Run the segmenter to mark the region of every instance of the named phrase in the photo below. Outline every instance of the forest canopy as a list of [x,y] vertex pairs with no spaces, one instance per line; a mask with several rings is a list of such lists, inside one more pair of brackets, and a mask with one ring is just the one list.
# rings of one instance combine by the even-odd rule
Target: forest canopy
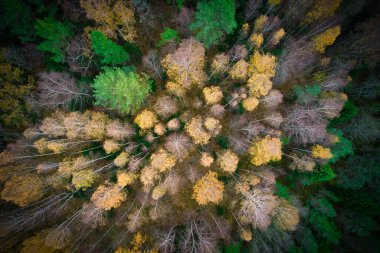
[[373,252],[380,248],[379,232],[380,188],[380,75],[380,7],[376,0],[109,0],[67,0],[53,1],[31,0],[0,0],[0,185],[0,252],[144,252],[183,253],[243,252],[264,253]]

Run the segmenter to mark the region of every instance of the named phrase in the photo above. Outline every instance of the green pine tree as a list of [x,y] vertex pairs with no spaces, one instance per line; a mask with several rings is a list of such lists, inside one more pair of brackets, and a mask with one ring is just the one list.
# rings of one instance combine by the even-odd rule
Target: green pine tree
[[91,37],[92,47],[95,53],[101,57],[101,63],[107,65],[115,65],[122,64],[129,60],[129,56],[127,52],[123,49],[123,47],[117,44],[111,40],[107,38],[104,34],[99,31],[94,31],[91,33]]
[[43,52],[47,52],[52,53],[51,60],[58,63],[63,63],[65,59],[65,50],[67,45],[73,36],[73,30],[69,25],[59,22],[54,19],[50,18],[41,19],[36,21],[34,25],[37,35],[41,37],[45,40],[37,46],[37,49]]
[[196,38],[205,45],[206,48],[210,47],[218,42],[224,34],[228,34],[232,33],[237,26],[235,19],[235,5],[234,0],[212,0],[208,1],[202,1],[198,3],[197,7],[197,11],[195,15],[195,20],[190,26],[191,30],[196,33]]

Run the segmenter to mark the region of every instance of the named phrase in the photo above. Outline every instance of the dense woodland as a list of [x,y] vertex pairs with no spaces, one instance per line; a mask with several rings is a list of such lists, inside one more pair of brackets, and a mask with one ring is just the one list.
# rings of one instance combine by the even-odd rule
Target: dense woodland
[[380,71],[380,4],[374,0],[57,0],[0,0],[0,252],[46,253],[59,252],[165,252],[205,253],[212,252],[290,252],[294,253],[341,252],[380,252],[379,224],[380,218]]

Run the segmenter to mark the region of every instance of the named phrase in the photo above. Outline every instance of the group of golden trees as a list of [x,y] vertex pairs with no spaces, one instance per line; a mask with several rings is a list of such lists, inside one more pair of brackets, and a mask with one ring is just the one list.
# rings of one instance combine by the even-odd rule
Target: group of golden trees
[[[243,24],[236,43],[226,52],[206,51],[205,46],[194,37],[183,38],[179,43],[171,41],[174,48],[160,48],[160,55],[150,50],[143,58],[143,65],[150,66],[159,80],[153,92],[149,78],[145,73],[121,67],[105,67],[93,82],[97,107],[82,111],[69,112],[72,103],[83,105],[85,99],[92,96],[90,91],[80,89],[73,75],[65,72],[41,72],[38,77],[38,94],[32,98],[32,104],[42,106],[50,113],[39,122],[24,130],[23,137],[0,153],[0,178],[4,185],[1,189],[1,198],[26,210],[16,211],[25,232],[33,229],[45,220],[54,222],[53,208],[59,218],[53,227],[38,232],[24,240],[21,252],[53,252],[57,250],[79,249],[83,240],[92,240],[91,233],[95,228],[102,232],[92,244],[92,250],[112,232],[118,233],[116,252],[216,252],[220,238],[227,241],[236,238],[231,231],[238,232],[240,239],[247,242],[254,240],[256,231],[274,229],[292,233],[301,221],[301,205],[296,199],[284,198],[277,194],[276,178],[285,172],[278,165],[287,166],[285,170],[312,173],[335,156],[333,151],[340,141],[338,136],[327,132],[328,121],[338,116],[348,98],[335,83],[347,77],[344,71],[337,77],[329,74],[328,67],[330,60],[322,56],[342,32],[339,25],[314,30],[300,39],[288,33],[278,16],[272,16],[268,11],[268,16],[262,15]],[[94,25],[85,29],[68,44],[66,55],[71,71],[87,76],[96,59],[91,39],[94,30],[100,31],[109,39],[133,42],[139,39],[135,9],[130,1],[81,0],[80,5]],[[4,81],[1,91],[5,97],[12,82],[20,85],[10,102],[15,110],[12,114],[8,105],[1,108],[5,113],[1,120],[8,123],[17,119],[25,102],[19,98],[30,94],[35,81],[8,63],[0,63]],[[306,14],[305,24],[311,27],[319,20],[333,15],[341,2],[320,0]],[[297,55],[319,57],[318,65],[292,80],[299,68]],[[304,80],[312,80],[320,84],[321,90],[314,91]],[[268,8],[275,11],[282,1],[269,1]],[[10,225],[7,237],[21,229]],[[139,92],[145,93],[135,101],[130,101]],[[284,45],[285,49],[279,55],[275,50]],[[26,125],[31,122],[24,120],[18,124]],[[37,221],[31,226],[31,217]],[[132,243],[124,243],[129,237]]]

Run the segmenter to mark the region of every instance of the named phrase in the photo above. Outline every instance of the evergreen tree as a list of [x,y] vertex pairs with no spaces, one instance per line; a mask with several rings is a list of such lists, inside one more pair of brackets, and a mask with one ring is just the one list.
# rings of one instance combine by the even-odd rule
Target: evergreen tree
[[63,63],[65,59],[65,52],[66,46],[73,36],[73,30],[69,25],[59,22],[54,19],[50,18],[41,19],[36,21],[34,26],[37,34],[45,40],[37,46],[37,49],[43,52],[48,52],[52,54],[51,59],[55,62],[59,63]]
[[235,19],[235,5],[233,0],[211,0],[209,1],[202,1],[198,3],[197,7],[197,11],[195,15],[195,20],[190,26],[191,30],[196,33],[196,38],[204,44],[206,48],[210,47],[211,45],[215,44],[220,40],[223,35],[232,33],[237,26]]
[[129,56],[127,52],[122,47],[106,37],[102,32],[98,31],[94,31],[91,33],[91,37],[92,47],[95,53],[101,57],[101,62],[102,64],[111,65],[115,65],[122,64],[129,60]]

